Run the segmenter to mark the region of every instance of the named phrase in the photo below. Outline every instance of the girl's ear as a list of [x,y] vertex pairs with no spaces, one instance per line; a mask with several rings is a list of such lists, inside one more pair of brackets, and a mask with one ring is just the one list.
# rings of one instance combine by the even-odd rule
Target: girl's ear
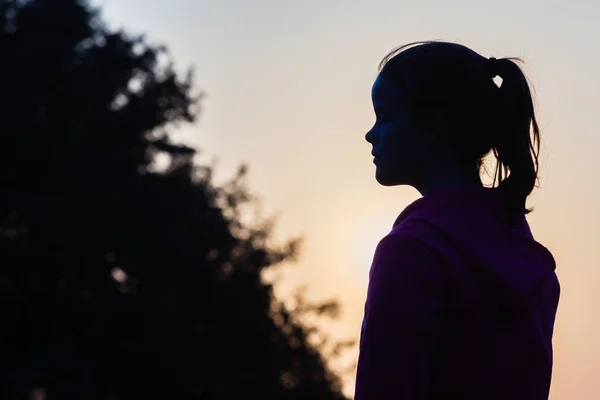
[[435,157],[442,157],[444,158],[451,157],[455,149],[454,148],[455,143],[452,142],[453,133],[456,124],[451,115],[443,112],[436,112],[431,114],[422,132],[424,139],[424,146],[425,150]]
[[422,132],[424,139],[425,145],[429,148],[435,147],[441,144],[441,140],[443,137],[443,131],[447,130],[449,121],[445,115],[441,112],[433,112],[424,124]]

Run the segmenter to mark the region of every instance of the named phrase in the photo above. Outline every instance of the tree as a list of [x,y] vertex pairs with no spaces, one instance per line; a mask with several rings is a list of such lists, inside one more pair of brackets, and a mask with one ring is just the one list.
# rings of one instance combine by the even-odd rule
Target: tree
[[[25,398],[35,388],[44,388],[51,399],[342,399],[340,379],[327,367],[320,347],[309,340],[315,328],[302,324],[302,312],[335,313],[335,302],[289,309],[273,296],[272,285],[263,280],[263,271],[295,258],[301,240],[295,239],[279,246],[271,244],[272,221],[257,216],[250,223],[242,221],[256,203],[245,185],[246,166],[227,183],[217,187],[212,180],[213,167],[194,164],[195,149],[171,142],[168,132],[174,125],[193,122],[200,97],[194,95],[191,73],[182,79],[174,71],[167,50],[121,31],[108,31],[99,13],[82,0],[0,0],[0,86],[1,90],[0,173],[0,399]],[[162,165],[156,162],[158,156],[168,160]]]

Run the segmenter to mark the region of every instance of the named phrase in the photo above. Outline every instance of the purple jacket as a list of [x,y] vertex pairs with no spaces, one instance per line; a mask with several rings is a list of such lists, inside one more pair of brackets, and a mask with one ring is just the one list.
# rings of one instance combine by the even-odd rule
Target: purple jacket
[[371,268],[360,347],[356,385],[355,400],[548,400],[553,361],[552,336],[560,290],[553,257],[546,248],[534,240],[524,214],[516,224],[509,225],[505,220],[498,189],[470,186],[442,190],[423,197],[406,208],[397,219],[391,232],[378,243]]

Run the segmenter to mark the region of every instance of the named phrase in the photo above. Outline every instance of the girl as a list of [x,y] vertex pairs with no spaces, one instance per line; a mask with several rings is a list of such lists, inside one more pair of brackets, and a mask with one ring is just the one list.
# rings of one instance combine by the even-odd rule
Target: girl
[[[383,186],[410,185],[424,195],[405,209],[396,220],[390,233],[378,243],[371,269],[360,347],[355,400],[419,399],[486,400],[539,400],[548,398],[552,368],[552,336],[560,289],[555,272],[555,262],[550,252],[533,238],[526,219],[526,199],[536,184],[538,171],[539,133],[527,79],[513,59],[488,59],[461,45],[443,42],[419,42],[400,47],[386,56],[380,64],[380,72],[373,86],[372,99],[377,121],[365,138],[372,145],[377,181]],[[493,187],[484,187],[480,178],[485,156],[492,153],[497,161]],[[502,79],[500,86],[493,81],[497,75]]]

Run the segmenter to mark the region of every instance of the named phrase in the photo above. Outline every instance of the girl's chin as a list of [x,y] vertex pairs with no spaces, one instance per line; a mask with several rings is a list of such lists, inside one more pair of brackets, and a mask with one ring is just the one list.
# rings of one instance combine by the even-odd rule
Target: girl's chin
[[386,174],[379,167],[376,172],[376,179],[378,183],[384,186],[391,186],[395,185],[394,181]]
[[383,186],[395,186],[407,184],[405,180],[395,174],[390,174],[379,164],[376,169],[376,173],[375,175],[377,182]]

